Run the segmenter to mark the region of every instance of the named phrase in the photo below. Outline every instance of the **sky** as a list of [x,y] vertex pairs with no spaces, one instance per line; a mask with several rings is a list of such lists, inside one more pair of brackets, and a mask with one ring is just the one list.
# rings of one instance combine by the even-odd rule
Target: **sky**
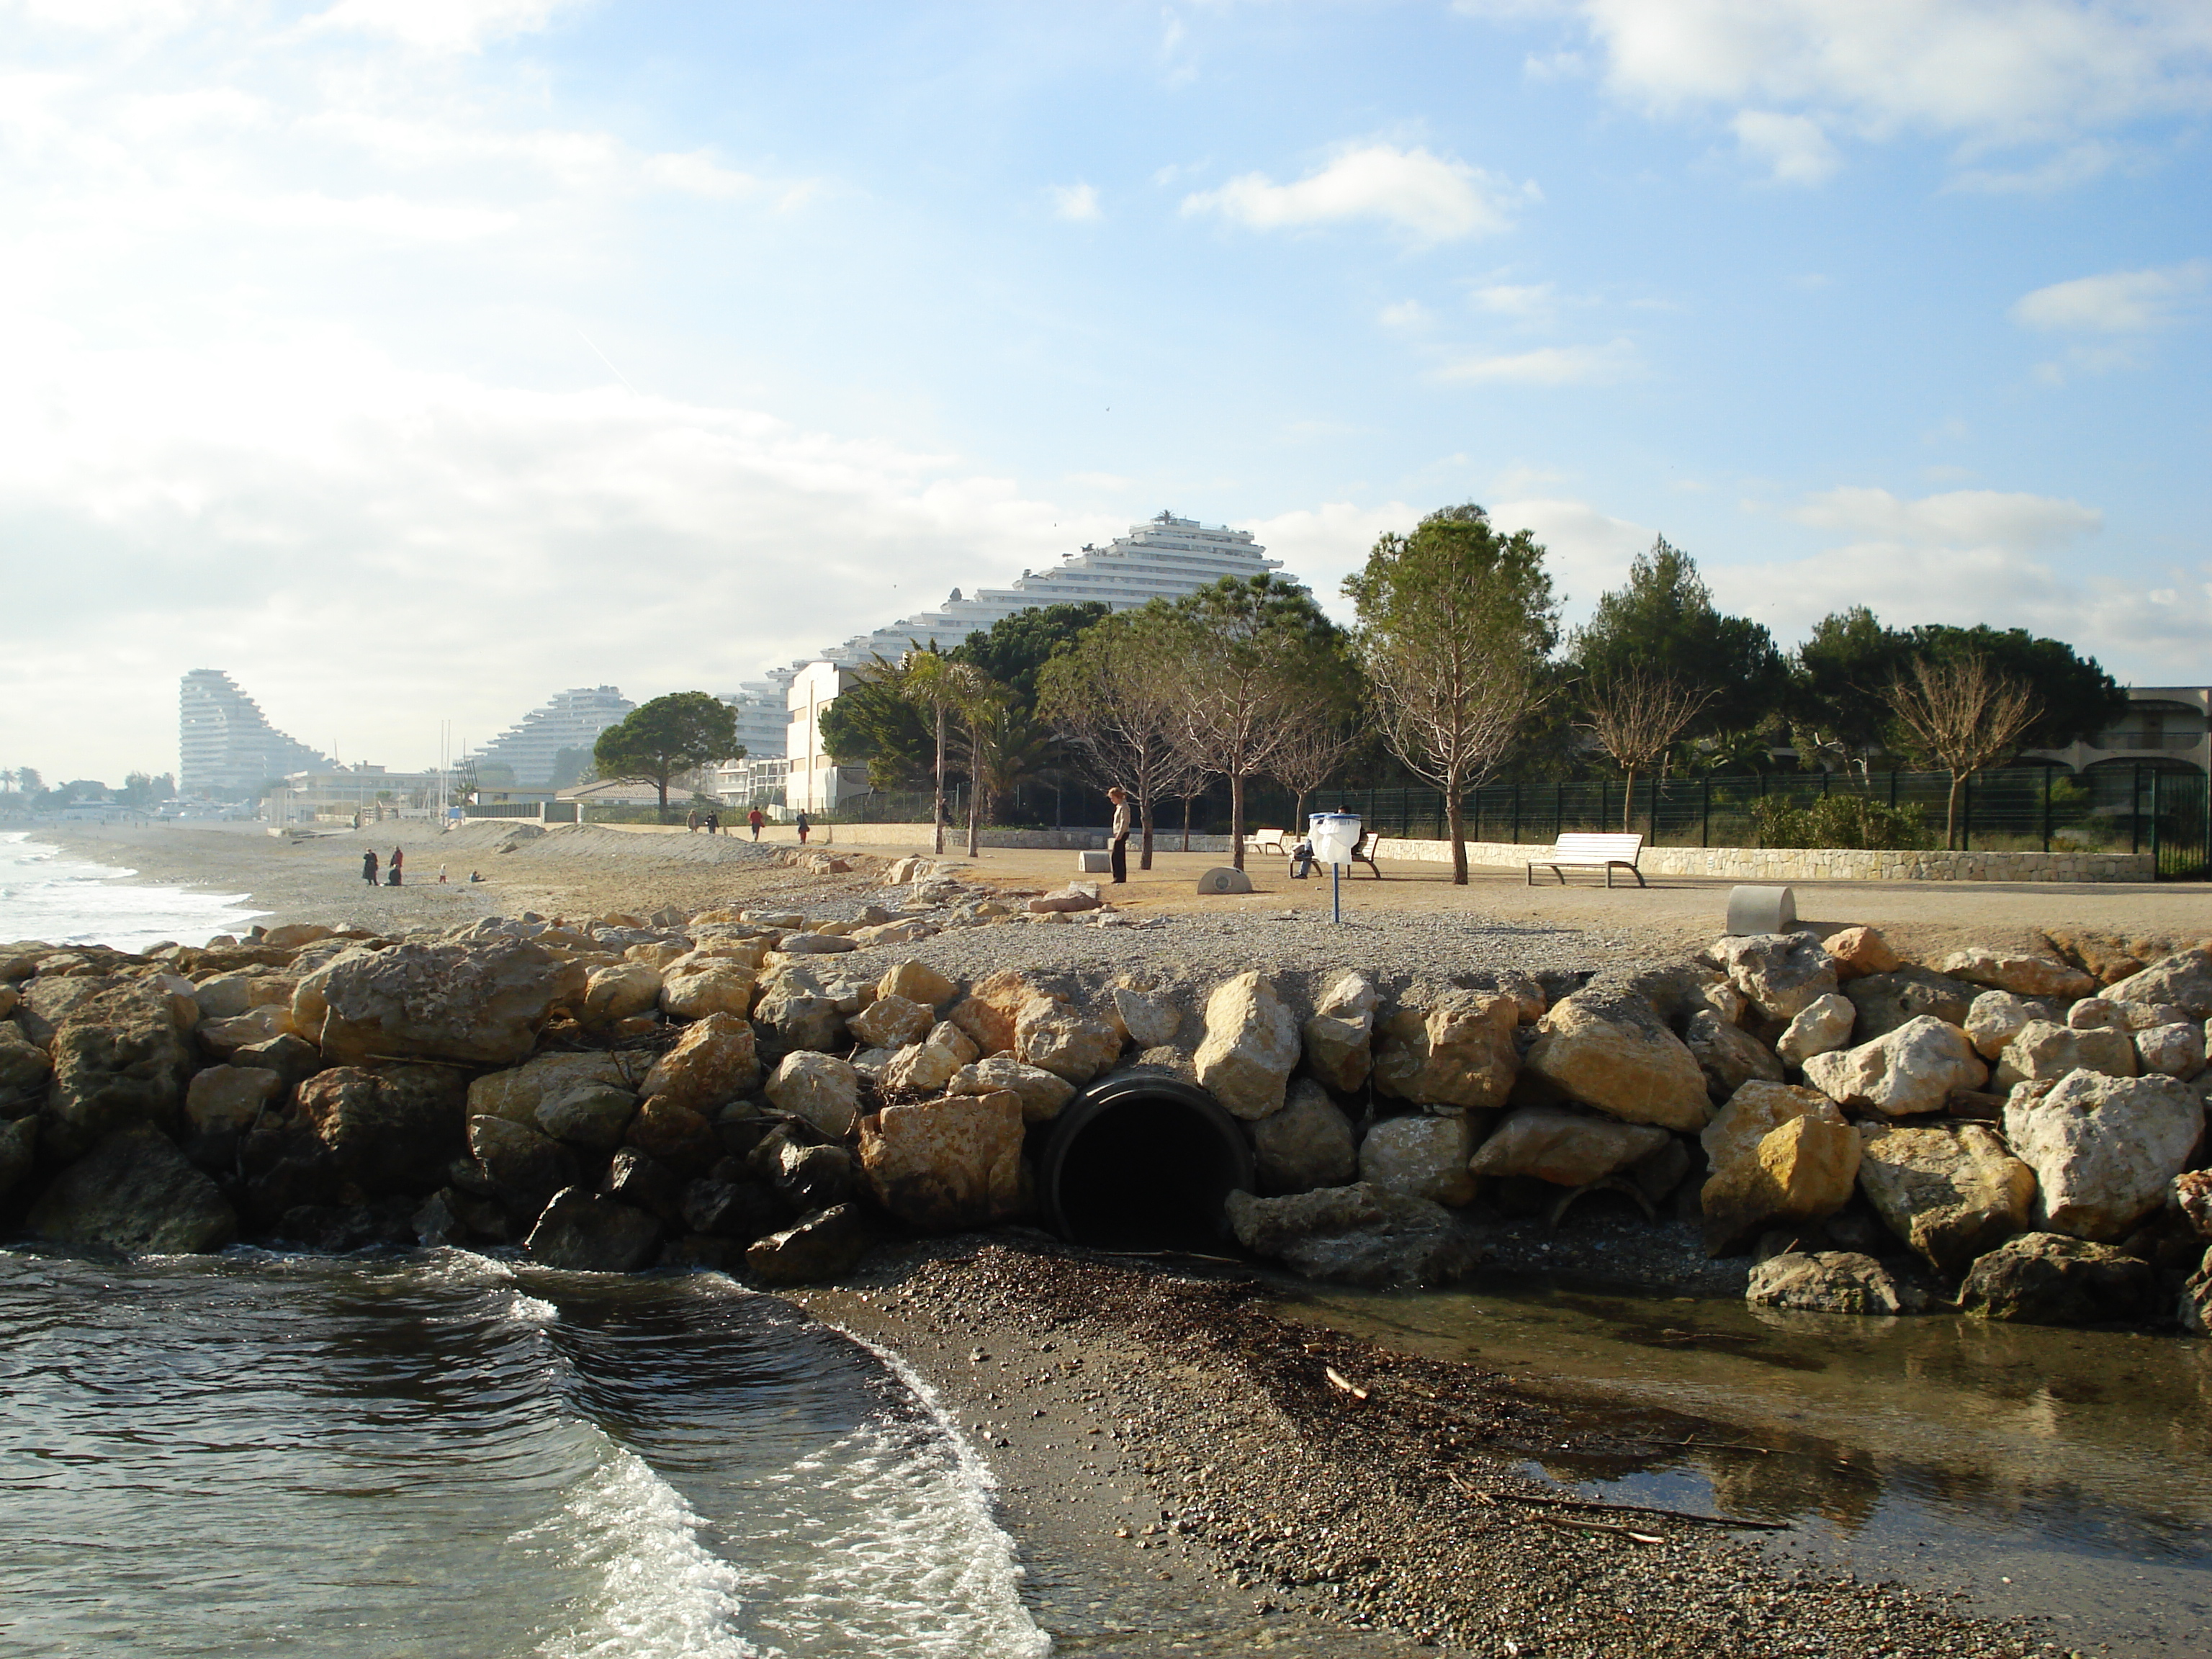
[[199,666],[230,672],[282,730],[347,760],[416,768],[436,756],[441,721],[478,744],[563,686],[729,691],[767,668],[1172,511],[1251,530],[1330,606],[1379,533],[1468,500],[1544,541],[1571,622],[1661,533],[1697,558],[1721,604],[1766,623],[1786,649],[1827,611],[1864,603],[1890,623],[1988,622],[2063,637],[2138,685],[2212,678],[2212,7],[2188,0],[1435,0],[1427,3],[694,4],[680,0],[0,0],[0,765],[107,780],[175,766],[177,678]]

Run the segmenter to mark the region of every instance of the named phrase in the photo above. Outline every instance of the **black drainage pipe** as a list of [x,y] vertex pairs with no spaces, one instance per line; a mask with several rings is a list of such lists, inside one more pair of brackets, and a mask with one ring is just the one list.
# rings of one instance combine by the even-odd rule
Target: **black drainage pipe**
[[1071,1243],[1107,1249],[1218,1249],[1228,1237],[1224,1206],[1230,1191],[1255,1189],[1254,1155],[1243,1128],[1207,1091],[1173,1077],[1122,1073],[1092,1085],[1068,1104],[1051,1124],[1038,1165],[1039,1194],[1045,1218],[1054,1231]]

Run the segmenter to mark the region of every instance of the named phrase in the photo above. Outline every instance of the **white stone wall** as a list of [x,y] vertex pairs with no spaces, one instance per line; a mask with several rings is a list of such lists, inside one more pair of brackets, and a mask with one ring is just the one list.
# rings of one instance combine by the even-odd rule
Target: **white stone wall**
[[[2153,855],[2146,854],[1886,851],[1832,849],[1646,847],[1638,862],[1645,877],[1696,877],[1756,882],[1803,880],[2101,882],[2149,883],[2155,879]],[[1519,870],[1550,854],[1551,843],[1520,843],[1467,842],[1470,865]],[[1449,863],[1449,842],[1382,838],[1376,849],[1381,859]],[[1625,872],[1615,872],[1615,882],[1630,880]],[[1540,882],[1552,879],[1548,872],[1539,872]]]

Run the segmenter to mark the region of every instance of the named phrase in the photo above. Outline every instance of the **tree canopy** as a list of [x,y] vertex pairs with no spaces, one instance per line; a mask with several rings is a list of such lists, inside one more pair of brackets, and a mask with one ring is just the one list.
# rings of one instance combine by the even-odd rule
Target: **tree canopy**
[[741,757],[744,751],[736,738],[736,710],[704,690],[668,694],[639,707],[599,734],[593,746],[592,762],[603,778],[655,784],[661,811],[665,812],[670,780],[683,774]]
[[1767,628],[1748,618],[1725,615],[1717,609],[1693,559],[1661,538],[1633,562],[1627,584],[1601,595],[1589,623],[1574,633],[1569,653],[1590,681],[1600,684],[1634,672],[1711,695],[1691,728],[1692,734],[1739,731],[1759,725],[1772,712],[1786,685],[1786,669]]

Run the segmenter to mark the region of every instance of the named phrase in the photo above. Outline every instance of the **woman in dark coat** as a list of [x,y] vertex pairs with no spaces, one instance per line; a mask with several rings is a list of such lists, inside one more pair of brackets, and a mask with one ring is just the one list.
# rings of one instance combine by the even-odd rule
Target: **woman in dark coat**
[[374,886],[378,882],[379,858],[373,849],[363,852],[362,878],[368,885]]
[[396,847],[389,860],[387,884],[395,887],[402,886],[404,849]]

